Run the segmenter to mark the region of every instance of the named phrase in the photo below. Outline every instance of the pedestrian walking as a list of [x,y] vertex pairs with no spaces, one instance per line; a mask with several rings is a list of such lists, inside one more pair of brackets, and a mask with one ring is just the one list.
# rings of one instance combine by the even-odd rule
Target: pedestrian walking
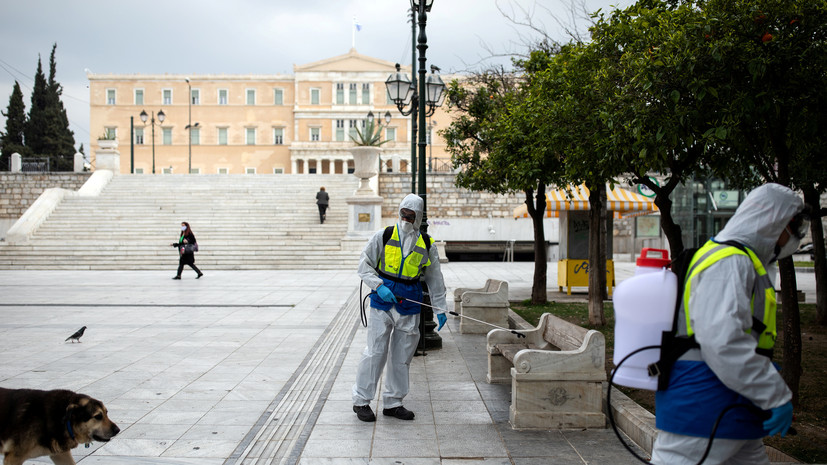
[[188,222],[181,222],[181,233],[178,241],[170,245],[177,248],[179,252],[179,263],[176,276],[171,279],[180,280],[184,265],[190,266],[197,274],[196,279],[198,279],[204,275],[195,265],[194,253],[198,250],[197,241]]

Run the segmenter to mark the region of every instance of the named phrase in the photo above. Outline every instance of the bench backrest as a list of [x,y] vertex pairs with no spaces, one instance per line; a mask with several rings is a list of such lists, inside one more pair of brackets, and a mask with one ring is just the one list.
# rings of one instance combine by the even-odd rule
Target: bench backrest
[[575,350],[581,347],[586,335],[589,330],[573,324],[551,314],[547,314],[545,327],[543,331],[543,339],[561,350]]

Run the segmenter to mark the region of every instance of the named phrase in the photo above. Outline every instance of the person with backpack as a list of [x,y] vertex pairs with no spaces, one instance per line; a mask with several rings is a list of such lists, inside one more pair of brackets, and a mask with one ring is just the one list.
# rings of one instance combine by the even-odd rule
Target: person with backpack
[[772,353],[776,337],[775,262],[792,254],[807,231],[808,221],[804,203],[794,191],[777,184],[766,184],[750,192],[721,232],[694,253],[684,280],[683,294],[677,314],[677,337],[690,347],[673,364],[665,386],[656,392],[656,425],[659,431],[653,448],[652,464],[696,464],[703,456],[716,420],[721,417],[706,464],[770,464],[762,439],[776,434],[785,435],[792,422],[792,394],[772,361]]
[[424,200],[417,195],[409,194],[400,202],[398,219],[395,225],[375,233],[362,251],[358,271],[359,276],[365,284],[375,291],[370,294],[371,307],[367,328],[367,343],[358,367],[356,381],[352,388],[353,409],[360,421],[373,422],[376,418],[370,406],[387,359],[387,370],[382,397],[383,414],[403,420],[414,420],[415,414],[403,407],[402,403],[409,390],[409,366],[419,341],[420,305],[405,299],[422,302],[423,291],[421,281],[425,281],[441,329],[447,320],[444,312],[446,307],[446,290],[440,266],[437,248],[433,246],[433,239],[419,230],[423,218]]

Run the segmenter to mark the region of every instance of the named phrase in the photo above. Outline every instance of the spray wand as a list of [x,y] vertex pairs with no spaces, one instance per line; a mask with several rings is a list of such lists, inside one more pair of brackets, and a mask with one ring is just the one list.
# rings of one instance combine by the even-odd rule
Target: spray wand
[[426,306],[436,310],[440,310],[448,313],[452,315],[467,319],[489,326],[499,329],[503,330],[508,331],[518,336],[518,338],[525,338],[526,335],[511,329],[492,324],[488,322],[460,314],[454,311],[447,311],[444,309],[427,304],[407,298],[397,296],[400,302],[404,300],[417,304]]

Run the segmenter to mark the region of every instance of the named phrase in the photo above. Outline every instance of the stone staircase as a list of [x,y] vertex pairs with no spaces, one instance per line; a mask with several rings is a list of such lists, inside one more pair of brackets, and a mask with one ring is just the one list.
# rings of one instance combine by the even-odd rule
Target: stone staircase
[[[181,221],[189,222],[200,244],[195,263],[206,272],[210,270],[303,269],[356,269],[360,252],[342,250],[340,243],[347,230],[347,205],[344,198],[352,195],[359,182],[353,175],[313,175],[116,175],[98,198],[66,198],[25,245],[10,245],[0,241],[0,269],[156,270],[163,269],[173,272],[177,266],[178,254],[169,244],[177,241]],[[319,224],[315,195],[321,185],[330,193],[331,203],[325,224]]]

